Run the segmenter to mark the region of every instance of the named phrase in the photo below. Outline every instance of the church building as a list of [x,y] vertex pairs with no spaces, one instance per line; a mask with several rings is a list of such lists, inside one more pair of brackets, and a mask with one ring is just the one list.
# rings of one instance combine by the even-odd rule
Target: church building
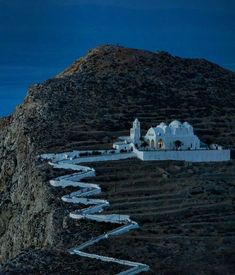
[[144,161],[163,160],[174,160],[196,162],[203,162],[226,161],[230,160],[230,149],[224,149],[220,146],[215,144],[210,146],[202,143],[194,133],[193,128],[188,122],[181,123],[180,121],[176,120],[173,121],[168,125],[162,121],[158,126],[149,128],[145,135],[141,136],[141,128],[140,123],[136,117],[130,130],[130,135],[119,137],[119,140],[113,144],[114,152],[131,154]]
[[149,147],[158,150],[195,150],[200,148],[200,141],[198,137],[194,134],[193,127],[187,122],[182,123],[176,120],[174,120],[168,125],[163,122],[156,126],[157,127],[152,127],[148,130],[146,135],[145,135],[144,139],[149,145]]
[[[148,145],[149,149],[156,150],[195,150],[200,148],[200,141],[198,137],[194,134],[193,127],[187,122],[182,123],[174,119],[169,125],[163,122],[155,127],[151,127],[147,132],[143,139]],[[142,145],[141,144],[140,123],[136,118],[130,131],[130,139],[132,143],[138,146]]]

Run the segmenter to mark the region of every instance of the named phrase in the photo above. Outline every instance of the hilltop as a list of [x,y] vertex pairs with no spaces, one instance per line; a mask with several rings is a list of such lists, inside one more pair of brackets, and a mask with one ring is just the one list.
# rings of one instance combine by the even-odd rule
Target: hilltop
[[[81,141],[89,140],[89,145],[94,144],[99,135],[105,138],[108,131],[126,131],[134,117],[138,117],[145,128],[162,120],[170,121],[176,118],[190,121],[199,135],[206,141],[212,137],[214,141],[232,147],[234,134],[234,117],[235,82],[234,73],[226,70],[212,63],[202,59],[185,59],[173,56],[164,52],[154,53],[114,46],[102,46],[92,50],[84,57],[78,60],[67,69],[56,77],[45,82],[31,87],[24,102],[12,116],[12,123],[20,119],[24,124],[26,134],[40,151],[60,149],[62,146],[76,149]],[[100,132],[94,135],[92,130]]]
[[[116,137],[127,133],[133,118],[138,117],[144,130],[163,121],[169,122],[174,119],[189,121],[194,127],[195,131],[204,142],[215,142],[235,150],[235,74],[203,59],[180,58],[165,52],[152,52],[115,46],[105,45],[93,49],[57,76],[42,83],[31,86],[24,101],[10,117],[0,121],[0,242],[2,263],[8,262],[2,271],[27,268],[28,259],[32,257],[32,268],[38,265],[45,271],[43,264],[48,255],[54,260],[56,266],[53,272],[65,272],[62,265],[65,249],[73,244],[75,233],[77,242],[104,231],[107,225],[101,225],[90,222],[73,222],[68,219],[68,210],[66,205],[60,202],[59,196],[64,191],[52,190],[47,180],[64,172],[54,171],[45,163],[40,163],[37,158],[39,153],[54,152],[85,148],[108,148]],[[153,266],[153,275],[156,270],[186,274],[184,261],[192,258],[192,275],[200,265],[209,272],[230,272],[232,263],[232,239],[235,235],[232,218],[234,191],[235,166],[234,161],[225,164],[195,165],[191,167],[186,164],[172,162],[144,164],[137,161],[127,161],[126,165],[119,163],[97,164],[98,174],[97,180],[104,189],[103,197],[108,196],[114,207],[131,214],[143,225],[143,230],[136,235],[131,234],[125,246],[125,238],[117,241],[122,249],[118,252],[125,258],[121,251],[127,250],[130,257],[144,257],[144,261]],[[71,272],[84,274],[89,269],[92,275],[98,267],[103,272],[107,272],[107,265],[76,259],[78,267],[82,265],[84,269],[76,269],[73,263],[73,257],[66,254]],[[145,217],[144,210],[151,206],[152,215],[157,218]],[[129,201],[123,201],[123,189],[127,191]],[[119,182],[119,192],[113,187]],[[135,241],[135,251],[129,251]],[[104,255],[108,246],[103,243]],[[114,247],[109,253],[117,253]],[[179,225],[174,226],[175,219]],[[194,204],[202,206],[194,208]],[[218,217],[212,212],[217,211]]]

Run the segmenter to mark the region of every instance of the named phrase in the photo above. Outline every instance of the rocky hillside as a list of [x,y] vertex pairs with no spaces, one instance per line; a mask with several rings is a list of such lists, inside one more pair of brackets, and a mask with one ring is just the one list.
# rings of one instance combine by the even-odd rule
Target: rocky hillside
[[[26,268],[29,256],[39,267],[40,258],[43,263],[48,252],[58,264],[52,272],[62,273],[66,272],[59,263],[65,248],[73,240],[69,238],[71,232],[77,236],[77,241],[86,239],[88,235],[101,233],[104,228],[87,222],[75,224],[67,218],[68,209],[61,202],[58,196],[63,191],[54,191],[48,184],[48,179],[64,171],[52,171],[47,164],[38,162],[37,155],[43,152],[55,152],[83,148],[107,148],[117,135],[126,133],[134,117],[138,117],[142,124],[143,130],[164,120],[168,122],[173,119],[187,120],[193,124],[196,132],[204,142],[216,142],[235,150],[235,74],[203,59],[185,59],[162,52],[156,53],[114,46],[102,46],[92,50],[56,77],[31,87],[24,101],[9,118],[0,120],[0,252],[2,264],[7,262],[2,269],[4,273],[14,272],[15,268]],[[231,161],[231,167],[222,169],[221,174],[228,178],[229,184],[234,183],[235,164]],[[79,259],[83,266],[90,268],[90,274],[94,274],[99,264],[95,265],[87,260]],[[87,274],[78,264],[75,268],[70,258],[70,271],[79,274]],[[160,239],[164,231],[164,227],[154,231]],[[224,194],[227,200],[231,199],[231,190],[227,189],[225,180],[225,189],[230,191]],[[188,175],[185,171],[181,179],[185,184],[188,180]],[[204,252],[205,257],[210,254],[210,242]],[[145,253],[146,263],[153,256]],[[227,216],[226,206],[221,215]],[[196,258],[195,265],[200,264],[200,259]],[[226,255],[231,252],[225,245]],[[161,268],[164,275],[164,265],[162,261]],[[100,270],[106,270],[104,266],[100,264]],[[151,226],[159,228],[154,222]],[[222,234],[227,234],[226,227]],[[174,272],[174,262],[171,266]],[[207,173],[206,166],[203,173]],[[172,249],[168,253],[175,253]],[[227,263],[221,263],[222,267]],[[123,210],[128,212],[129,208]],[[179,250],[177,255],[181,255]]]

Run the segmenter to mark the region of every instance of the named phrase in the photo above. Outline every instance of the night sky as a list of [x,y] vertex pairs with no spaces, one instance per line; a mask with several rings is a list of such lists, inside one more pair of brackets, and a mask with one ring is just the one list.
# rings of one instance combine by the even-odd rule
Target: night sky
[[0,116],[6,115],[13,111],[14,107],[22,101],[29,86],[52,77],[66,67],[76,59],[85,54],[89,49],[101,44],[118,44],[129,47],[138,48],[154,51],[163,50],[175,55],[186,57],[194,57],[205,58],[235,72],[235,0],[230,0],[115,0],[0,0]]

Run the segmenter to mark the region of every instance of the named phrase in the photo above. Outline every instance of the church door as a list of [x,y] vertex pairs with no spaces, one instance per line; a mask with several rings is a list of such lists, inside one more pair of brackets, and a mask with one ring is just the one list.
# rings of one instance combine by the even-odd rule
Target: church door
[[163,140],[161,139],[160,139],[157,144],[158,149],[164,149],[165,145]]

